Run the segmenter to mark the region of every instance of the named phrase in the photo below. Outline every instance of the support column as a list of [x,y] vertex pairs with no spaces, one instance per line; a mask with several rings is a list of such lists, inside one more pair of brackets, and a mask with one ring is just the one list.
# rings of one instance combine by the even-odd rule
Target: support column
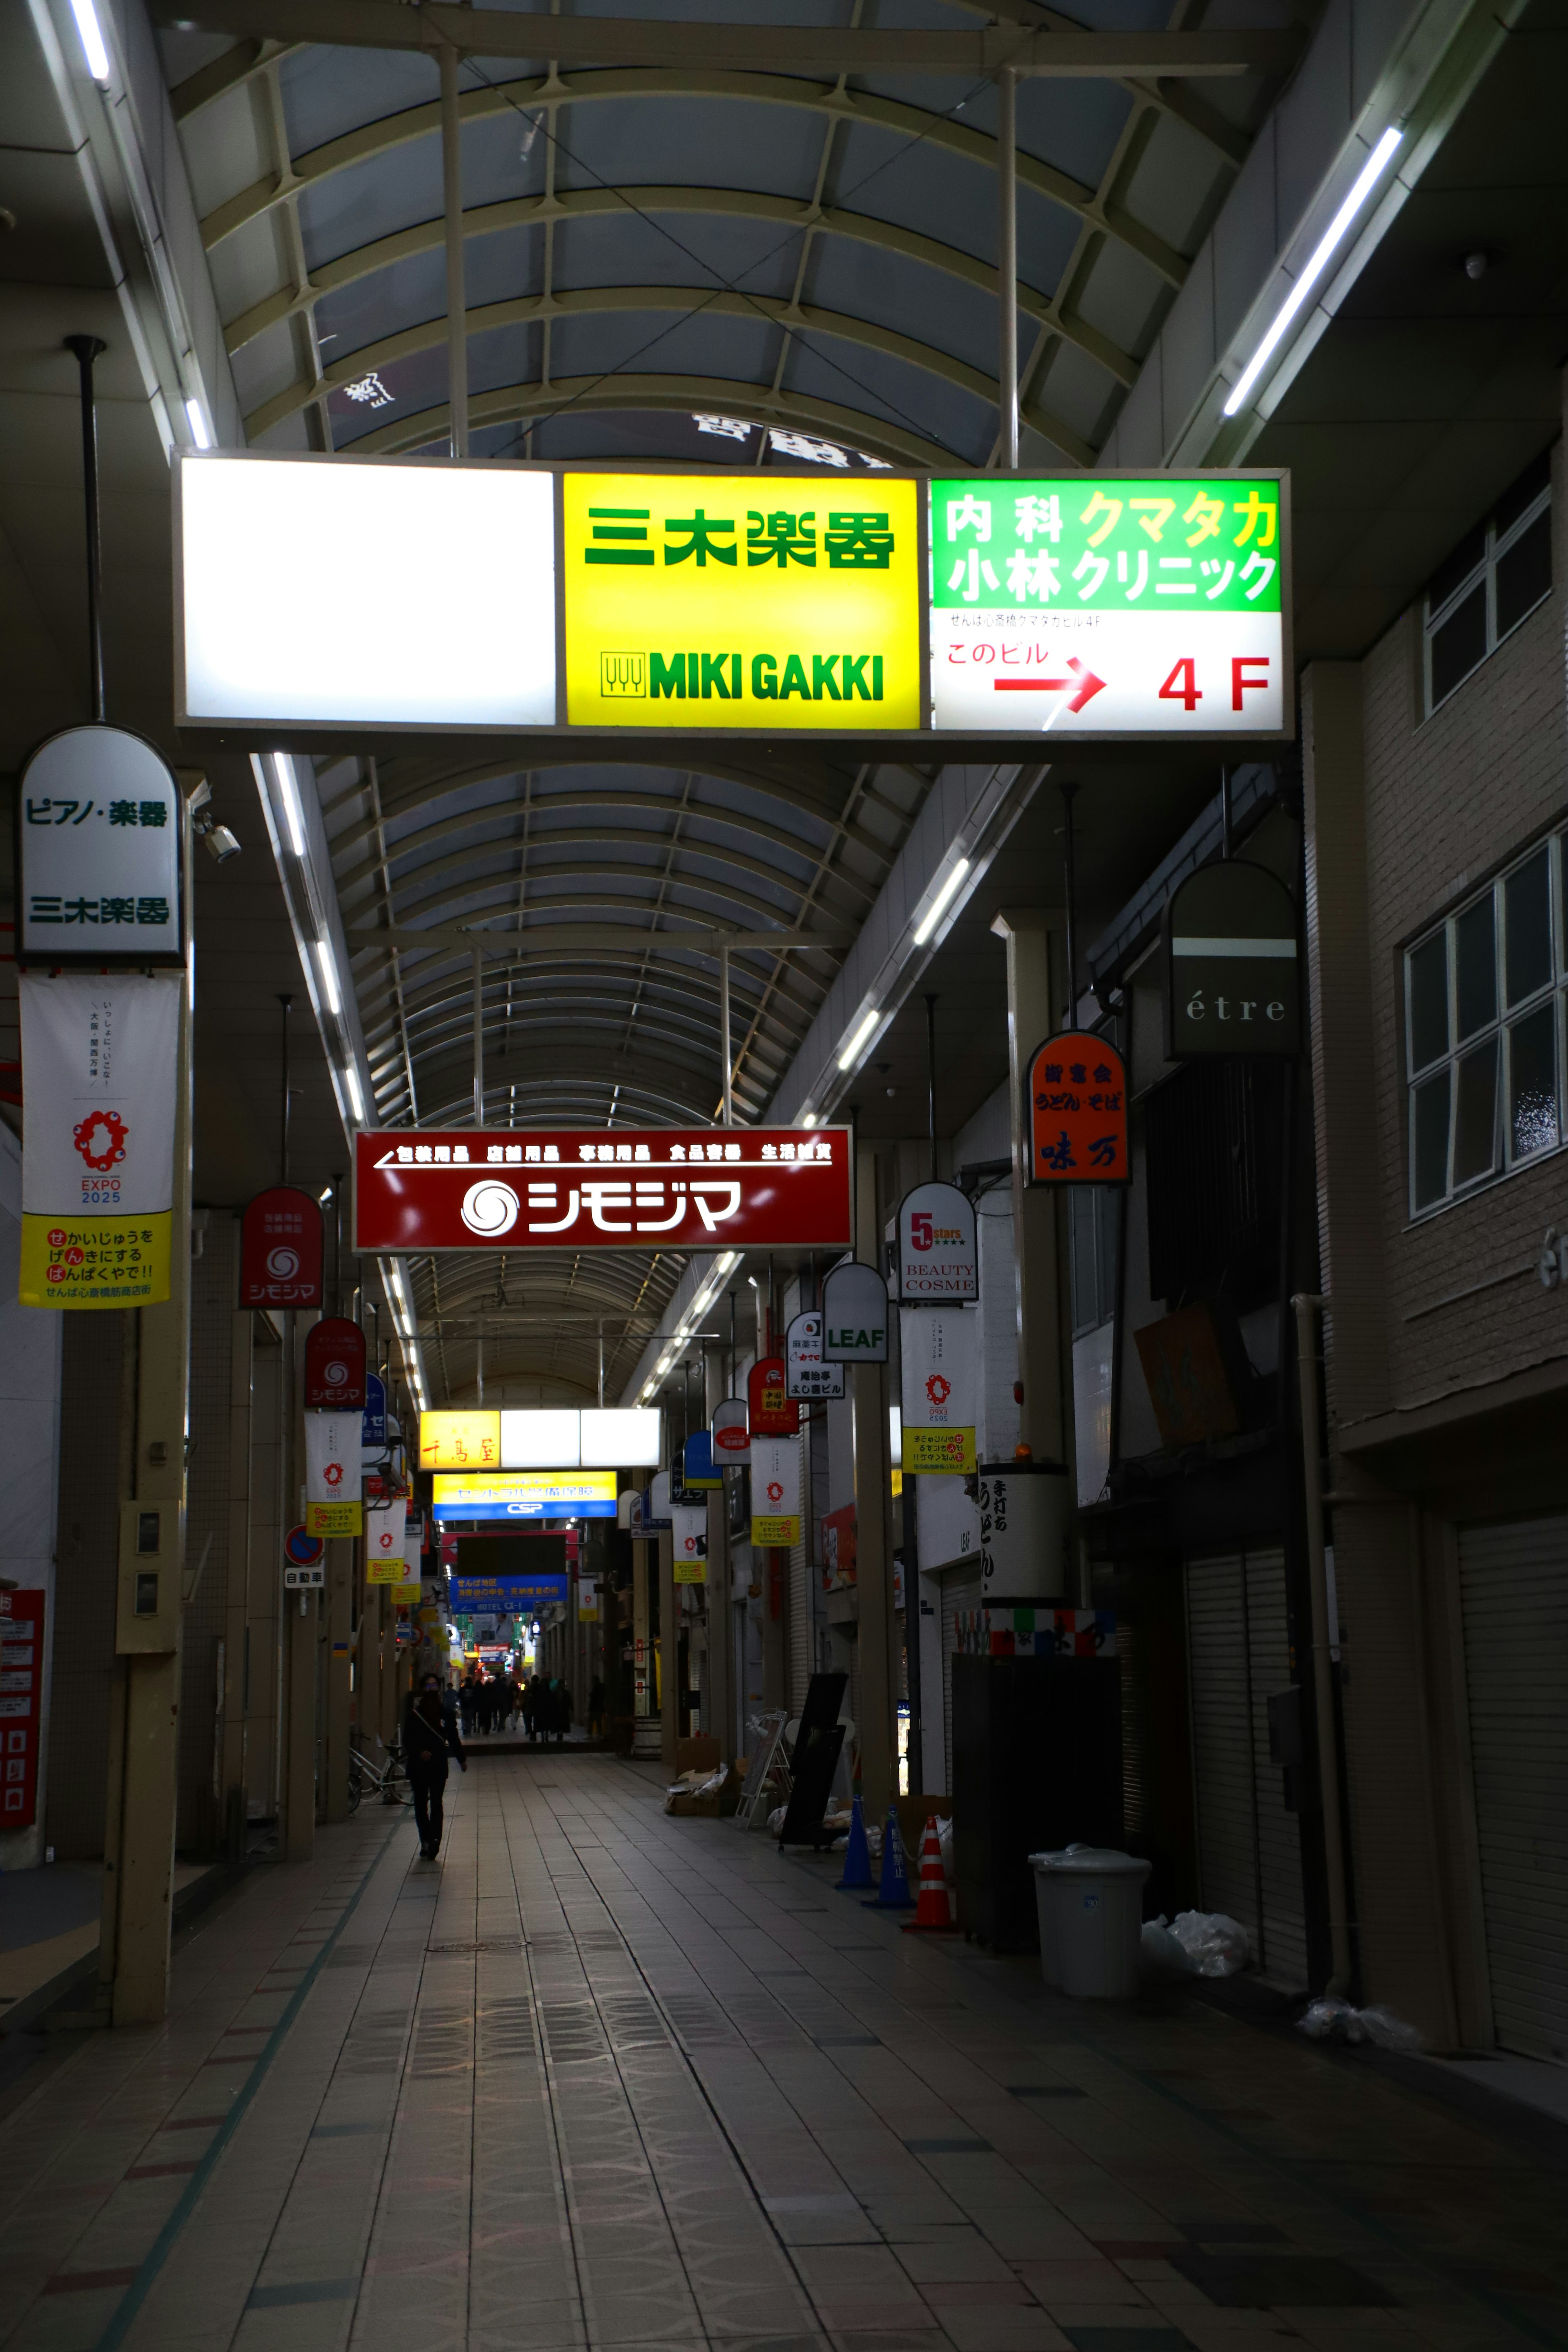
[[219,1783],[221,1850],[227,1860],[238,1859],[245,1852],[247,1815],[246,1664],[251,1578],[252,1367],[251,1311],[238,1308],[231,1316],[229,1449],[228,1576],[226,1618]]
[[[731,1580],[727,1486],[723,1484],[709,1496],[707,1578],[708,1650],[707,1700],[703,1730],[718,1737],[721,1764],[734,1761]],[[726,1357],[722,1349],[714,1348],[704,1349],[705,1402],[710,1425],[718,1404],[724,1401]]]
[[1017,273],[1016,166],[1016,77],[1014,69],[1005,67],[998,76],[997,176],[998,199],[999,404],[998,464],[1003,470],[1017,469],[1019,462],[1019,379],[1016,289]]
[[353,1587],[356,1574],[356,1545],[352,1538],[339,1538],[327,1542],[325,1602],[328,1640],[326,1718],[322,1767],[324,1785],[320,1793],[321,1818],[330,1823],[346,1820],[349,1814],[349,1747],[351,1732]]
[[[315,1591],[285,1592],[282,1612],[282,1687],[279,1734],[282,1750],[279,1780],[279,1858],[287,1864],[311,1860],[314,1843],[317,1648],[320,1610]],[[285,1309],[279,1358],[282,1507],[279,1522],[285,1529],[292,1524],[300,1493],[294,1467],[301,1457],[298,1407],[296,1315]]]
[[1071,1463],[1074,1458],[1070,1377],[1070,1311],[1067,1297],[1067,1256],[1061,1228],[1066,1212],[1065,1190],[1024,1184],[1030,1144],[1025,1126],[1024,1074],[1029,1055],[1062,1023],[1064,963],[1055,938],[1061,931],[1064,917],[1057,910],[1002,909],[990,928],[1005,941],[1008,1001],[1009,1055],[1019,1374],[1024,1392],[1020,1413],[1020,1439],[1037,1461]]
[[462,203],[460,96],[458,79],[461,55],[447,42],[441,48],[439,63],[448,336],[450,452],[455,459],[468,456],[468,369]]
[[[880,1822],[897,1789],[897,1675],[893,1607],[893,1559],[887,1366],[856,1365],[849,1368],[857,1536],[861,1788],[868,1819]],[[857,1150],[855,1201],[856,1257],[879,1267],[884,1264],[882,1210],[875,1150],[868,1145]]]
[[679,1592],[674,1579],[673,1533],[666,1530],[657,1538],[659,1608],[658,1686],[661,1762],[671,1775],[675,1771],[677,1745],[679,1734],[680,1626]]

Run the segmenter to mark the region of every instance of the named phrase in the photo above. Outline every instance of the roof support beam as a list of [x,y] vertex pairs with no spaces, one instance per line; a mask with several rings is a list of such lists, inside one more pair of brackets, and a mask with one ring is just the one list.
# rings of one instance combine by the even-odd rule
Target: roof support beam
[[469,952],[477,948],[515,961],[583,951],[646,955],[651,948],[757,950],[770,953],[785,950],[843,950],[858,937],[858,928],[822,928],[805,931],[717,926],[682,930],[639,931],[632,925],[538,924],[522,932],[450,926],[393,928],[373,924],[349,927],[346,931],[351,955],[380,943],[406,949],[459,946]]
[[1297,28],[1134,32],[1032,31],[1015,26],[992,26],[959,32],[579,16],[551,18],[547,32],[534,15],[454,5],[433,0],[413,9],[401,0],[153,0],[153,20],[245,37],[347,47],[540,59],[548,51],[561,67],[700,65],[757,69],[862,73],[890,70],[984,77],[1008,66],[1025,75],[1057,78],[1230,78],[1286,69],[1300,53],[1303,37]]

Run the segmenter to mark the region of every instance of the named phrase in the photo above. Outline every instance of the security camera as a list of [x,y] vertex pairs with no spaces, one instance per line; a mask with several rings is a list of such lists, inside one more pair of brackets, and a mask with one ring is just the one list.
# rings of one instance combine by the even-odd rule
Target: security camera
[[201,836],[208,853],[219,866],[241,853],[243,845],[230,828],[224,824],[215,823],[208,827],[201,829]]

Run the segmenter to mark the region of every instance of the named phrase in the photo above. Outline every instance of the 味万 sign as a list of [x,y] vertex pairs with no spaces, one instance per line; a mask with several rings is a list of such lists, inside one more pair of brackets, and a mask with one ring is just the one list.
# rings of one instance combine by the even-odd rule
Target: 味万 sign
[[182,871],[183,811],[175,779],[163,758],[141,738],[118,729],[94,725],[69,729],[41,744],[23,769],[17,793],[17,961],[22,963],[157,966],[184,962]]
[[846,1247],[850,1233],[849,1129],[833,1127],[811,1132],[763,1128],[626,1130],[531,1130],[525,1142],[513,1130],[373,1131],[355,1136],[353,1248],[364,1253],[494,1248],[826,1249]]
[[935,730],[1142,736],[1285,736],[1292,729],[1284,619],[1289,522],[1285,477],[1260,473],[1138,478],[1098,473],[1040,480],[991,477],[931,482],[931,688]]
[[1029,1140],[1028,1182],[1106,1184],[1130,1181],[1126,1076],[1121,1053],[1103,1039],[1088,1033],[1063,1032],[1045,1041],[1029,1059],[1026,1077],[1025,1129]]

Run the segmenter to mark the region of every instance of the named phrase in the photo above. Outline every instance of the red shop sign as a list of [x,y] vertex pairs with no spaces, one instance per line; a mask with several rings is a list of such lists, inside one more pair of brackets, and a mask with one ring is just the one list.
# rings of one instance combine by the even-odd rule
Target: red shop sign
[[843,1249],[851,1239],[849,1129],[617,1129],[608,1140],[604,1130],[380,1130],[356,1135],[353,1247],[366,1254],[501,1248],[720,1250],[756,1248]]
[[1106,1040],[1089,1034],[1070,1031],[1056,1034],[1037,1048],[1027,1065],[1026,1129],[1030,1139],[1029,1183],[1111,1184],[1130,1181],[1126,1076],[1121,1056]]
[[355,1324],[342,1318],[328,1318],[313,1326],[306,1337],[304,1406],[308,1409],[363,1410],[365,1399],[366,1350],[363,1334]]
[[36,1588],[0,1592],[0,1664],[6,1705],[0,1711],[0,1831],[18,1831],[31,1826],[36,1819],[45,1617],[45,1592]]
[[748,1377],[748,1409],[751,1434],[767,1437],[797,1435],[799,1429],[799,1405],[788,1398],[786,1391],[786,1368],[783,1356],[770,1356],[756,1362]]
[[257,1195],[245,1209],[242,1223],[239,1303],[240,1307],[313,1308],[322,1305],[323,1227],[319,1202],[308,1193],[291,1187],[274,1187]]

